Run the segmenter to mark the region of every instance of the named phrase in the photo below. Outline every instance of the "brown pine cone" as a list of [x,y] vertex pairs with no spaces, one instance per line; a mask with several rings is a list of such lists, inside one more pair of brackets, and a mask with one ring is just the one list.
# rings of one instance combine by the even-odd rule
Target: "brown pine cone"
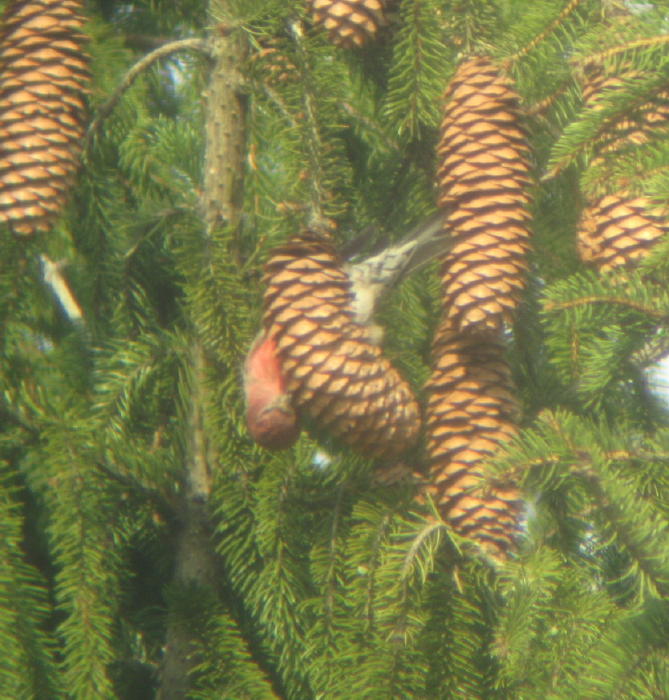
[[476,541],[493,557],[499,558],[512,548],[519,529],[521,503],[517,487],[507,484],[485,489],[481,486],[485,473],[485,460],[496,452],[499,446],[515,435],[518,408],[509,366],[504,357],[504,346],[495,332],[470,330],[459,332],[454,329],[452,319],[445,319],[438,329],[433,349],[434,367],[426,388],[428,396],[426,411],[427,447],[430,485],[425,490],[432,495],[444,518],[449,521],[457,532]]
[[443,261],[442,278],[446,312],[457,329],[478,328],[499,329],[505,320],[509,320],[525,285],[526,255],[529,245],[528,213],[530,174],[527,140],[519,118],[518,97],[510,82],[488,58],[474,56],[459,66],[446,91],[447,102],[437,151],[440,164],[438,170],[439,205],[453,209],[445,223],[455,240],[453,248]]
[[335,44],[344,48],[361,47],[375,37],[379,29],[387,24],[387,20],[385,12],[386,0],[309,0],[309,6],[315,24],[321,26],[327,31],[331,41]]
[[324,430],[364,454],[376,457],[400,454],[414,444],[420,427],[419,409],[411,390],[371,338],[369,327],[356,322],[350,279],[343,268],[343,263],[330,243],[316,234],[308,232],[275,249],[266,266],[266,282],[264,326],[267,335],[274,338],[287,381],[286,388],[301,416],[308,419],[318,430]]
[[74,0],[12,0],[5,8],[0,31],[0,197],[0,222],[9,222],[16,233],[25,234],[48,230],[64,203],[70,183],[77,168],[82,139],[85,129],[85,97],[89,80],[88,59],[84,50],[86,39],[80,30],[84,22],[81,12],[81,3]]
[[622,192],[616,194],[603,196],[587,206],[582,213],[577,240],[579,254],[584,262],[593,263],[601,273],[621,268],[632,267],[645,257],[662,236],[668,232],[667,212],[661,210],[645,197]]

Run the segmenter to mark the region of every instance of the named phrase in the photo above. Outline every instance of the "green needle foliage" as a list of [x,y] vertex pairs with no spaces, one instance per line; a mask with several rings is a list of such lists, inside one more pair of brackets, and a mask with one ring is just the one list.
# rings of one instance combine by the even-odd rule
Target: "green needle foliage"
[[[588,197],[622,188],[669,206],[669,138],[666,123],[652,122],[644,139],[622,144],[617,126],[669,89],[667,3],[404,0],[393,2],[380,41],[352,51],[337,48],[312,24],[304,1],[92,0],[85,5],[93,74],[88,104],[97,128],[90,132],[67,206],[51,233],[31,240],[0,232],[0,698],[306,700],[665,698],[669,684],[669,409],[647,372],[669,349],[668,243],[662,241],[637,269],[602,275],[580,262],[575,245],[581,208]],[[410,474],[423,468],[422,444],[398,464],[374,464],[304,434],[291,450],[271,453],[252,443],[245,426],[242,379],[244,357],[260,325],[263,264],[272,247],[307,225],[333,223],[339,246],[353,245],[364,230],[363,255],[391,242],[434,210],[437,143],[443,92],[461,57],[490,54],[518,84],[536,176],[531,274],[515,328],[508,328],[509,354],[524,411],[518,437],[490,462],[491,473],[520,482],[526,505],[521,546],[508,563],[493,564],[441,519],[429,499],[415,500]],[[430,265],[401,284],[381,306],[384,348],[420,395],[429,371],[431,337],[440,315],[439,282]],[[208,215],[208,169],[216,134],[225,140],[237,128],[243,135],[239,155],[224,162],[237,179],[228,214]],[[242,105],[238,121],[229,122],[230,102],[214,103],[216,52],[226,40],[239,42],[223,75]],[[595,106],[582,102],[584,75],[593,63],[622,78]],[[203,39],[148,62],[111,106],[107,102],[135,63],[169,41]],[[83,318],[73,318],[45,273],[45,259],[77,300]]]

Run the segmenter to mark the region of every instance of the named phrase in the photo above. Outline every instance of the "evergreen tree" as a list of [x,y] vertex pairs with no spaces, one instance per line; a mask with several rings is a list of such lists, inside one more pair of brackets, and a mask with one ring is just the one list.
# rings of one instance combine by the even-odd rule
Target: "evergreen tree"
[[[7,0],[0,39],[0,643],[0,698],[289,698],[293,700],[361,698],[660,698],[669,693],[669,414],[647,373],[668,352],[667,233],[669,197],[669,9],[665,2],[468,0],[128,0]],[[482,56],[514,89],[533,173],[531,237],[526,279],[508,297],[521,304],[495,335],[493,360],[520,414],[497,448],[477,452],[476,486],[495,494],[501,482],[520,489],[525,511],[517,551],[493,559],[458,523],[433,493],[425,437],[402,458],[367,459],[324,434],[303,435],[291,449],[271,452],[253,444],[245,425],[242,366],[262,319],[263,266],[274,248],[307,226],[330,226],[336,246],[375,251],[435,212],[445,172],[439,149],[447,86],[464,62]],[[401,282],[380,309],[384,350],[424,405],[434,332],[442,326],[442,270],[435,264]],[[467,432],[470,441],[488,424],[484,417]]]

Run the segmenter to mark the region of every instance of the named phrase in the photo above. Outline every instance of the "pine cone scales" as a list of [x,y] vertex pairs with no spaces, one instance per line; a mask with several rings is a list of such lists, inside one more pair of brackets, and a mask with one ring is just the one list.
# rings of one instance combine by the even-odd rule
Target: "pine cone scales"
[[444,224],[456,240],[453,249],[444,259],[442,273],[445,304],[458,329],[477,327],[499,328],[503,320],[509,320],[522,292],[527,264],[525,258],[529,246],[528,211],[530,176],[526,136],[519,123],[518,98],[510,83],[487,58],[475,57],[460,65],[446,91],[447,102],[437,151],[440,164],[437,174],[440,195],[439,204],[453,210]]
[[73,0],[15,0],[7,5],[0,34],[0,222],[9,222],[16,233],[25,234],[48,230],[53,219],[64,203],[69,183],[76,169],[84,127],[85,105],[84,97],[89,79],[88,60],[83,51],[86,38],[80,31],[84,21],[81,15],[81,3]]
[[361,47],[376,35],[379,29],[387,24],[385,13],[385,0],[309,0],[309,5],[315,24],[320,25],[327,31],[332,42],[337,45],[346,48]]
[[410,388],[371,340],[369,328],[355,322],[351,283],[335,250],[326,240],[310,232],[290,241],[276,250],[266,266],[265,332],[275,338],[287,384],[287,390],[293,397],[293,404],[320,429],[325,430],[367,455],[375,457],[403,452],[416,441],[420,425],[419,410]]
[[607,195],[596,200],[583,211],[579,228],[578,243],[579,253],[584,262],[593,263],[603,273],[619,268],[632,266],[645,257],[654,245],[668,230],[666,212],[661,211],[647,198],[642,196],[634,197],[627,193],[622,192],[614,195]]
[[[625,186],[607,174],[604,190],[609,194],[592,199],[583,210],[577,234],[577,247],[582,261],[594,264],[601,273],[635,265],[645,257],[659,239],[667,232],[666,213],[652,203],[649,198],[626,191]],[[637,109],[607,123],[606,131],[597,144],[598,153],[591,164],[603,165],[605,154],[611,157],[617,152],[631,145],[643,145],[649,141],[651,133],[669,129],[669,91],[661,90]],[[619,91],[637,75],[633,70],[627,70],[618,75],[607,74],[601,66],[590,66],[583,89],[584,104],[591,109],[601,109],[604,95]]]
[[481,491],[486,459],[515,434],[515,423],[518,409],[509,367],[504,358],[504,347],[496,334],[489,331],[475,331],[457,332],[448,319],[441,325],[437,333],[434,349],[435,365],[426,387],[428,395],[426,414],[427,440],[431,492],[443,515],[459,533],[473,538],[493,555],[502,556],[511,547],[518,532],[520,501],[518,490],[508,486],[496,487],[493,493]]
[[474,57],[460,64],[446,91],[447,100],[438,148],[439,166],[437,174],[439,204],[450,211],[443,227],[452,234],[454,244],[442,263],[443,317],[433,343],[433,370],[427,385],[426,426],[430,484],[429,488],[440,511],[457,532],[478,542],[491,556],[502,558],[512,548],[519,529],[520,497],[516,487],[505,485],[486,486],[485,460],[514,435],[518,410],[513,384],[500,333],[505,321],[510,321],[525,284],[529,238],[528,188],[531,183],[528,145],[520,120],[518,97],[510,82],[487,57]]

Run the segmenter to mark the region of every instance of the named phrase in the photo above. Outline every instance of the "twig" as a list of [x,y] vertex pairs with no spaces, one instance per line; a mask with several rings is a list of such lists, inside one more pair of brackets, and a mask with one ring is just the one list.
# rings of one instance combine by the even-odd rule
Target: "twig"
[[592,295],[562,302],[547,302],[545,305],[545,311],[554,311],[574,308],[586,305],[602,303],[611,304],[615,304],[633,309],[654,318],[666,319],[666,313],[644,305],[624,297],[603,295]]
[[549,23],[547,27],[530,41],[525,47],[521,48],[518,52],[507,59],[508,64],[514,63],[528,54],[554,31],[558,27],[563,23],[568,16],[578,8],[583,0],[570,0],[554,20]]
[[364,127],[372,131],[384,141],[386,146],[391,150],[398,152],[401,150],[399,142],[387,134],[376,124],[370,119],[361,113],[350,103],[345,101],[340,103],[340,107],[349,115],[360,122]]
[[295,20],[290,23],[289,27],[292,38],[298,50],[298,66],[302,74],[303,92],[303,110],[305,114],[305,145],[310,173],[309,179],[311,192],[309,206],[308,227],[318,231],[332,229],[331,223],[324,212],[324,204],[332,198],[326,187],[322,164],[323,156],[327,151],[327,146],[323,143],[319,127],[317,109],[314,98],[312,80],[310,73],[306,49],[304,44],[305,30],[301,21]]
[[435,521],[427,523],[413,540],[410,547],[405,556],[401,572],[401,579],[405,580],[411,572],[411,568],[414,560],[418,552],[425,542],[435,531],[439,532],[442,528],[446,530],[446,525],[444,521],[440,519]]
[[616,55],[637,49],[669,43],[669,34],[663,34],[651,37],[629,42],[625,44],[613,47],[604,51],[586,56],[578,59],[573,62],[577,65],[587,65],[590,63],[599,63],[611,58]]
[[206,40],[199,38],[191,38],[170,42],[161,46],[143,57],[132,66],[127,72],[109,99],[100,107],[96,116],[89,126],[84,142],[84,153],[89,147],[93,138],[103,122],[111,113],[123,95],[141,73],[145,71],[155,62],[165,56],[184,50],[193,50],[210,55],[209,44]]
[[145,501],[150,501],[158,508],[173,517],[175,510],[174,504],[161,492],[156,488],[148,486],[143,483],[133,475],[113,469],[100,461],[95,461],[94,463],[98,470],[105,476],[110,479],[134,492],[138,492]]
[[53,262],[47,255],[41,253],[40,258],[43,280],[50,288],[69,320],[75,323],[84,323],[84,318],[82,309],[61,272],[61,264]]
[[525,111],[525,115],[529,117],[542,116],[557,100],[561,96],[568,90],[571,82],[572,82],[570,77],[561,83],[555,91],[543,99],[529,106]]
[[665,336],[657,336],[646,342],[643,347],[633,353],[630,357],[632,364],[643,370],[660,361],[669,355],[669,337]]

